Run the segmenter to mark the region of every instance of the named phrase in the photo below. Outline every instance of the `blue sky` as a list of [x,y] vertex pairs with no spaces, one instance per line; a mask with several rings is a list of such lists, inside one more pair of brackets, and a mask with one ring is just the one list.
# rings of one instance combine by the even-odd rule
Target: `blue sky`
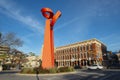
[[13,32],[24,41],[24,45],[18,49],[26,53],[31,52],[35,52],[38,56],[40,53],[44,38],[44,33],[45,19],[42,15],[40,11],[42,7],[48,7],[52,9],[54,13],[58,10],[62,11],[62,16],[59,18],[54,27],[54,41],[55,47],[73,43],[94,38],[96,38],[101,41],[107,45],[108,50],[115,51],[119,50],[120,48],[120,36],[119,38],[120,32],[120,0],[0,0],[0,32],[4,33]]

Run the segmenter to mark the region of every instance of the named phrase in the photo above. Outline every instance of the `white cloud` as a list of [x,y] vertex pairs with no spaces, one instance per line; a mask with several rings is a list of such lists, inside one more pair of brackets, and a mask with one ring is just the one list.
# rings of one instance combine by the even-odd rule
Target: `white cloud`
[[15,19],[15,20],[20,22],[21,23],[25,25],[24,27],[33,31],[33,33],[26,34],[23,36],[18,35],[20,36],[18,37],[22,38],[20,39],[24,41],[24,43],[23,47],[18,48],[18,49],[27,53],[31,51],[37,53],[38,55],[39,49],[35,47],[33,49],[32,46],[29,45],[33,44],[31,41],[31,37],[34,38],[32,37],[37,36],[42,37],[39,35],[43,35],[43,27],[45,26],[36,19],[32,17],[33,16],[28,14],[27,16],[22,14],[23,11],[24,13],[24,9],[20,9],[19,5],[16,3],[10,0],[0,0],[0,13],[1,13],[13,19]]
[[65,22],[56,28],[54,29],[57,30],[63,28],[79,20],[79,18],[77,16],[76,18],[69,20]]
[[119,45],[120,46],[119,40],[120,42],[120,37],[117,36],[120,36],[116,34],[112,34],[101,38],[99,39],[107,44],[108,51],[109,50],[115,51],[119,49],[120,49]]
[[0,7],[0,12],[18,21],[28,26],[28,28],[34,31],[35,32],[37,31],[42,33],[40,34],[43,34],[43,24],[38,22],[41,22],[39,21],[38,21],[35,19],[30,15],[26,16],[21,14],[22,10],[19,9],[18,4],[16,4],[16,3],[11,1],[11,2],[7,0],[2,0],[0,1],[0,5],[1,9]]

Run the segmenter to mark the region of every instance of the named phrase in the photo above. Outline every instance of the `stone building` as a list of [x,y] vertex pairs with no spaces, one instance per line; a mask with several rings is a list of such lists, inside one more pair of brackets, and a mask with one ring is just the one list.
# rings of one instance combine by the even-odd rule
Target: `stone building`
[[117,55],[119,62],[120,65],[120,51],[115,55]]
[[0,46],[0,64],[3,64],[4,60],[8,55],[10,48],[6,46]]
[[0,54],[7,54],[9,52],[10,48],[6,46],[0,46]]
[[63,46],[55,48],[55,55],[54,53],[55,57],[55,60],[56,64],[58,67],[69,66],[75,66],[73,67],[77,66],[81,66],[81,67],[94,64],[102,64],[103,60],[107,58],[102,55],[106,55],[107,49],[105,45],[100,41],[94,38],[93,39],[87,40],[80,42],[75,43]]

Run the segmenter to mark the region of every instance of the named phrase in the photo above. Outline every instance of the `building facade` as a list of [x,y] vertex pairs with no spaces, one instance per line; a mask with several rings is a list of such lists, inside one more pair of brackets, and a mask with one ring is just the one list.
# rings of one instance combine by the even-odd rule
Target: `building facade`
[[119,52],[115,55],[117,55],[119,62],[120,65],[120,52]]
[[0,46],[0,66],[4,61],[4,60],[8,55],[10,48],[6,46]]
[[102,64],[103,61],[105,57],[102,55],[105,55],[107,51],[107,49],[105,45],[100,41],[94,38],[95,39],[87,40],[82,42],[78,42],[73,44],[65,45],[66,46],[57,47],[55,50],[55,60],[56,64],[58,67],[69,66],[74,66],[72,67],[79,66],[81,67],[94,64]]
[[0,54],[8,54],[8,53],[10,49],[8,46],[0,46]]

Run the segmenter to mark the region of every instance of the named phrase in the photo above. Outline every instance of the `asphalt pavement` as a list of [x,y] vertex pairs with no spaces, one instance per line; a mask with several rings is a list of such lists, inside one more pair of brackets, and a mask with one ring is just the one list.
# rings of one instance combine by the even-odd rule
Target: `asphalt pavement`
[[98,70],[83,70],[79,69],[74,72],[67,73],[51,74],[38,74],[40,75],[32,74],[21,74],[17,73],[20,71],[6,71],[0,72],[0,80],[120,80],[120,69],[114,69]]

